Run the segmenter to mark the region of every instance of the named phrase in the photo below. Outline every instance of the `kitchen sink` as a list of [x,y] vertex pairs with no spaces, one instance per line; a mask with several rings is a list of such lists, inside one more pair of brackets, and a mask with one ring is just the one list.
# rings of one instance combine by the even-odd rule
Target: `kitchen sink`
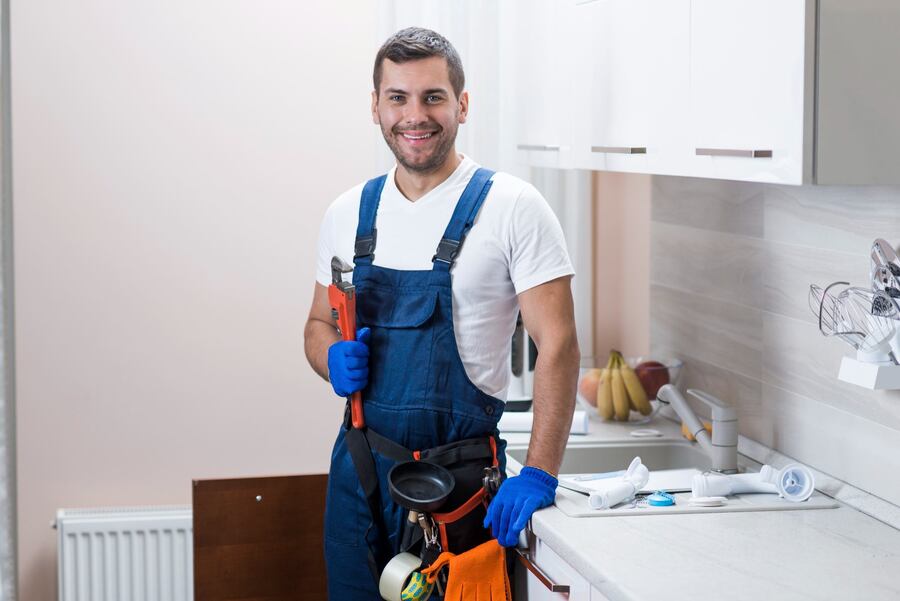
[[[634,456],[640,456],[642,463],[652,471],[665,469],[696,468],[702,471],[710,469],[710,461],[706,454],[697,446],[686,441],[682,443],[678,442],[605,444],[586,446],[571,446],[566,449],[560,472],[565,474],[607,472],[626,469]],[[506,454],[520,464],[524,464],[527,448],[508,449]]]
[[[635,456],[640,456],[642,461],[651,471],[690,468],[706,471],[712,465],[705,452],[695,443],[669,440],[654,442],[626,442],[573,445],[567,447],[560,470],[560,474],[582,474],[624,470]],[[599,517],[688,513],[719,513],[726,512],[838,508],[838,503],[817,491],[806,501],[799,503],[790,502],[774,494],[742,494],[729,496],[726,505],[718,507],[697,507],[689,504],[690,492],[675,493],[676,504],[668,507],[649,506],[645,497],[639,495],[635,501],[621,504],[608,510],[594,510],[588,505],[587,495],[561,487],[557,489],[555,506],[569,517]],[[520,471],[528,450],[523,446],[507,447],[508,472],[515,474]],[[761,465],[738,454],[738,466],[740,472],[758,472]]]

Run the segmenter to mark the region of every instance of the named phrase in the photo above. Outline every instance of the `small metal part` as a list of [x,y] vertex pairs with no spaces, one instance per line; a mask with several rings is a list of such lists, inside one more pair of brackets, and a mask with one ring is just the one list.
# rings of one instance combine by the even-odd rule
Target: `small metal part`
[[437,533],[434,522],[431,517],[423,513],[417,513],[417,520],[424,533],[424,541],[427,546],[439,546],[437,539]]
[[488,498],[492,498],[496,493],[500,485],[500,472],[498,467],[493,466],[491,467],[485,467],[483,471],[483,480],[482,478],[483,487]]
[[713,148],[696,148],[694,153],[698,156],[719,156],[732,157],[755,158],[772,158],[773,154],[772,150],[750,149],[735,149]]
[[533,144],[518,144],[516,149],[523,150],[550,151],[557,151],[561,150],[561,146],[557,145]]
[[591,153],[625,154],[646,154],[647,151],[646,147],[622,147],[600,146],[591,146]]
[[556,584],[548,575],[543,572],[541,568],[532,561],[531,550],[535,548],[535,537],[531,528],[530,519],[520,538],[520,542],[524,537],[525,546],[516,547],[515,551],[518,556],[520,563],[540,582],[552,593],[558,593],[567,597],[570,592],[570,585]]
[[261,502],[263,498],[262,495],[256,495],[255,499],[257,503],[258,502]]

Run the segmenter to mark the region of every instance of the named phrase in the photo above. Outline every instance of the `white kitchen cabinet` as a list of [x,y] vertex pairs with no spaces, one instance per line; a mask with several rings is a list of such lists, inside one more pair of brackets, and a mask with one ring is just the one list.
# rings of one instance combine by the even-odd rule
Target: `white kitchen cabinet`
[[810,171],[812,155],[813,68],[814,2],[810,0],[690,0],[690,118],[687,122],[694,158],[690,174],[705,177],[800,184]]
[[895,103],[900,94],[900,73],[895,66],[900,53],[900,3],[890,0],[691,0],[691,38],[690,129],[695,158],[692,167],[685,175],[778,183],[861,184],[900,184],[900,171],[895,166],[900,150],[900,122]]
[[690,141],[683,126],[684,116],[688,111],[690,72],[690,0],[580,0],[574,10],[576,49],[575,110],[577,127],[573,128],[573,161],[577,168],[630,172],[681,173],[688,167],[690,160]]
[[516,119],[512,119],[519,160],[533,166],[567,167],[794,184],[900,184],[900,170],[894,166],[900,153],[900,124],[895,105],[900,93],[900,71],[894,66],[900,54],[900,3],[895,0],[534,0],[513,3],[510,11],[515,43],[505,43],[501,51],[514,58]]
[[572,166],[571,152],[573,68],[571,23],[573,0],[518,0],[513,3],[506,3],[501,13],[503,26],[512,28],[507,47],[500,50],[507,55],[505,64],[511,65],[513,86],[509,93],[515,93],[515,102],[510,104],[515,113],[512,120],[518,160],[531,166],[564,168]]
[[[592,601],[591,585],[587,580],[540,539],[535,538],[531,545],[529,559],[535,569],[530,570],[519,560],[516,566],[516,601],[558,601],[565,599],[572,601]],[[555,592],[550,588],[554,585],[568,585],[568,592]],[[604,601],[601,595],[600,601]]]

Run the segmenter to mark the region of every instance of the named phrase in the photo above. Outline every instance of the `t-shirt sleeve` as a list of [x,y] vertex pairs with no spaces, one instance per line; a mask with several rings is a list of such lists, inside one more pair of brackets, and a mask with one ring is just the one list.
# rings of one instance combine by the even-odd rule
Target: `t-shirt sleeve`
[[530,185],[526,185],[515,204],[510,225],[510,276],[517,294],[534,287],[560,277],[574,274],[562,229],[556,216],[546,201],[537,189]]
[[317,252],[316,281],[326,287],[332,283],[331,264],[332,257],[336,255],[335,251],[336,243],[335,237],[334,218],[335,208],[333,203],[326,212],[322,220],[320,227]]

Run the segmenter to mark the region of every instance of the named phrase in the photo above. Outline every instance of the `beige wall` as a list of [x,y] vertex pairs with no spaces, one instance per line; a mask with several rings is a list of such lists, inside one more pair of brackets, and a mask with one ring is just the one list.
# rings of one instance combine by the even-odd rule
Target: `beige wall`
[[12,5],[13,176],[14,188],[20,601],[55,599],[55,532],[48,527],[57,507],[189,503],[191,478],[324,472],[342,405],[307,366],[302,349],[302,330],[314,281],[314,249],[320,217],[333,196],[373,173],[377,133],[368,116],[371,61],[376,48],[374,7],[364,0],[325,3],[211,1],[147,2],[33,0]]
[[649,350],[649,269],[651,176],[596,171],[593,175],[594,229],[594,284],[595,288],[594,311],[594,338],[595,360],[604,367],[610,348],[618,349],[628,356],[646,355]]
[[702,388],[738,406],[740,433],[895,504],[900,496],[900,391],[871,391],[836,379],[842,356],[853,352],[839,340],[823,338],[807,302],[809,285],[843,280],[867,287],[870,249],[874,238],[884,237],[896,245],[900,240],[900,187],[784,186],[673,177],[652,178],[651,315],[652,347],[657,352],[679,356],[686,361],[681,386]]

